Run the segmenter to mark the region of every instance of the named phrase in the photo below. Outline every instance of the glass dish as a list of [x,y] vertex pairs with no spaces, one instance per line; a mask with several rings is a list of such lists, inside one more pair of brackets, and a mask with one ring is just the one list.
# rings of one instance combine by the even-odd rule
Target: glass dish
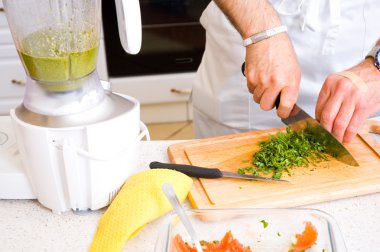
[[[316,227],[318,234],[317,240],[313,247],[305,251],[312,252],[342,252],[346,251],[345,244],[337,223],[331,216],[324,212],[313,209],[290,208],[288,209],[210,209],[204,210],[200,209],[196,210],[188,209],[187,213],[200,240],[210,241],[221,240],[227,231],[231,231],[234,238],[238,239],[240,243],[251,248],[252,251],[278,252],[289,251],[291,248],[292,238],[296,234],[301,234],[305,227],[305,222],[309,221]],[[167,216],[156,243],[155,252],[169,252],[172,240],[178,233],[184,241],[193,244],[191,239],[176,214],[172,213]]]

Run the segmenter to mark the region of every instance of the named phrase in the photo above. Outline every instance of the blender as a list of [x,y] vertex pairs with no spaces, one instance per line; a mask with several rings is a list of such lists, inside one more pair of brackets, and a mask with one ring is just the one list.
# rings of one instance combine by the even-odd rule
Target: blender
[[[133,97],[112,93],[108,84],[99,80],[96,67],[101,25],[101,0],[3,0],[8,23],[20,58],[27,74],[27,80],[23,102],[20,106],[10,111],[12,122],[25,172],[34,195],[41,204],[55,212],[96,210],[109,204],[127,177],[136,172],[138,149],[138,142],[144,137],[149,138],[146,127],[140,120],[140,104]],[[120,38],[124,49],[131,54],[138,53],[141,45],[141,20],[138,0],[116,0],[118,22]]]

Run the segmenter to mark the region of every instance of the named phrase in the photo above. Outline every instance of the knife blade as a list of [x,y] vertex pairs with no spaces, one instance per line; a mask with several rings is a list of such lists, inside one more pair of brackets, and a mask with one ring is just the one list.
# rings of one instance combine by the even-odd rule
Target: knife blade
[[[290,127],[294,131],[299,132],[304,131],[313,134],[317,138],[320,143],[326,147],[328,153],[340,161],[351,166],[359,166],[358,162],[355,159],[342,143],[338,140],[328,131],[316,120],[299,107],[300,106],[295,105],[292,111],[290,116],[287,118],[281,119],[282,122]],[[278,98],[276,101],[276,109],[279,104]]]
[[217,178],[235,178],[253,180],[265,181],[286,182],[290,182],[282,179],[277,179],[266,177],[242,174],[231,172],[221,170],[217,168],[208,168],[190,165],[180,164],[163,163],[155,161],[150,163],[149,167],[152,169],[159,169],[159,168],[175,170],[183,173],[191,177],[204,178],[214,179]]
[[[315,119],[309,115],[296,104],[295,105],[290,116],[287,118],[280,120],[285,124],[289,126],[294,131],[298,132],[306,130],[310,133],[315,135],[320,143],[325,146],[328,152],[329,153],[338,160],[342,162],[351,166],[359,166],[358,162],[355,159],[342,143],[338,140],[328,131]],[[280,102],[281,92],[277,97],[275,103],[276,109],[278,109]],[[245,61],[242,65],[241,70],[245,77]]]

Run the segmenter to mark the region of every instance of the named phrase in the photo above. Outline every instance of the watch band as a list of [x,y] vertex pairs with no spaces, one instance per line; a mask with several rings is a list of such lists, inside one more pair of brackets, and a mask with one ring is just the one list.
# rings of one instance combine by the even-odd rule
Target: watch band
[[373,47],[369,54],[365,57],[367,58],[368,57],[372,57],[374,60],[374,64],[376,68],[380,70],[380,46],[377,46]]
[[243,40],[243,44],[245,47],[249,45],[257,43],[261,41],[269,38],[277,34],[288,31],[287,30],[287,28],[285,25],[281,25],[281,26],[276,27],[260,32],[253,35]]

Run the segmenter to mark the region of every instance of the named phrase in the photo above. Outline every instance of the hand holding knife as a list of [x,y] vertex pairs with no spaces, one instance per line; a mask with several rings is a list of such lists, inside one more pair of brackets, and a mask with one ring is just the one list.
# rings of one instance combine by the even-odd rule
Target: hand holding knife
[[[303,130],[307,127],[312,128],[313,134],[317,135],[320,140],[326,147],[329,153],[333,156],[338,160],[346,164],[353,166],[359,166],[358,162],[355,159],[341,142],[339,141],[328,131],[315,119],[308,115],[305,111],[295,104],[291,112],[289,117],[280,119],[285,124],[290,126],[293,130],[298,132]],[[277,110],[280,104],[280,99],[281,93],[276,97],[275,104]],[[245,68],[245,61],[242,65],[241,69],[244,76]]]

